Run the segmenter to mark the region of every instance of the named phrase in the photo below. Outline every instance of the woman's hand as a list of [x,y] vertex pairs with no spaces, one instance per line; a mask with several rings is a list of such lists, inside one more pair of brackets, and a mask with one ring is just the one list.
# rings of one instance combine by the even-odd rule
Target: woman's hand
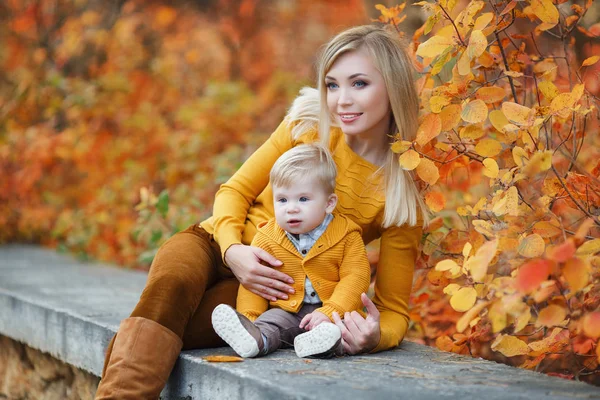
[[346,311],[343,322],[338,313],[334,312],[332,316],[336,324],[341,329],[344,350],[346,354],[355,354],[372,351],[379,343],[380,339],[380,314],[373,302],[368,297],[364,292],[361,299],[368,312],[366,319],[361,316],[358,312],[354,311],[350,313]]
[[294,282],[291,277],[271,267],[265,266],[260,263],[262,261],[267,263],[274,267],[279,267],[283,263],[261,248],[241,244],[237,244],[229,247],[225,253],[225,261],[240,283],[248,290],[270,301],[276,301],[278,298],[283,299],[288,299],[288,293],[294,293],[294,289],[288,285]]

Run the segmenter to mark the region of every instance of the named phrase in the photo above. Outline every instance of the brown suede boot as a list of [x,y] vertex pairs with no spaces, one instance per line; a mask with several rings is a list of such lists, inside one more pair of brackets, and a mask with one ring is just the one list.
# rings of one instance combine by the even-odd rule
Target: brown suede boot
[[177,335],[165,327],[151,320],[139,317],[132,317],[122,321],[114,342],[110,356],[96,394],[95,400],[118,399],[123,400],[158,399],[161,391],[164,387],[181,350],[183,343]]

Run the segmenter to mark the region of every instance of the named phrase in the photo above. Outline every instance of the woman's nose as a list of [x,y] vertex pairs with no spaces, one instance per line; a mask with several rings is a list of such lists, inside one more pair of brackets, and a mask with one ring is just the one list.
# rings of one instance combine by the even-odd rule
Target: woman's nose
[[348,105],[352,104],[352,99],[350,94],[348,90],[342,89],[341,88],[340,93],[338,100],[338,104],[341,105]]

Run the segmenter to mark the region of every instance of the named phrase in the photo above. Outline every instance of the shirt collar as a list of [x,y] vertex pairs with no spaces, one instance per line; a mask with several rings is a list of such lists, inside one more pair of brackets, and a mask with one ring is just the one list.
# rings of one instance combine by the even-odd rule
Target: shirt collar
[[321,224],[312,230],[306,233],[298,235],[298,239],[292,234],[286,231],[287,237],[294,243],[298,243],[302,238],[307,236],[314,242],[316,242],[322,234],[323,234],[327,227],[333,219],[333,215],[329,212],[325,217]]

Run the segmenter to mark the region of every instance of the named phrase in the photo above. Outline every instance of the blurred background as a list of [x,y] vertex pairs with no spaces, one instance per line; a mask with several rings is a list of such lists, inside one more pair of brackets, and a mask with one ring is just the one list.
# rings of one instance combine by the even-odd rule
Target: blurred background
[[[134,268],[147,269],[157,248],[168,236],[209,215],[215,190],[276,127],[301,86],[314,85],[314,62],[320,46],[336,33],[349,26],[367,23],[381,15],[374,3],[396,4],[392,1],[348,0],[241,0],[151,1],[97,0],[0,0],[0,242],[35,242],[75,253],[83,259],[98,259]],[[403,23],[408,31],[418,28],[424,20],[419,7],[413,7],[414,20]]]

